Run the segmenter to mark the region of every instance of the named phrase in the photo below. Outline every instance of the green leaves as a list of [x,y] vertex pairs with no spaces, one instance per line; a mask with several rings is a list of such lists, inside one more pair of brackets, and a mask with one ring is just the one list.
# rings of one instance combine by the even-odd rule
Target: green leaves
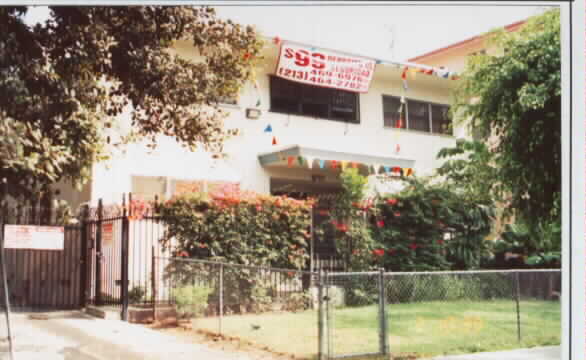
[[493,199],[504,203],[509,213],[515,213],[534,225],[541,221],[556,221],[552,211],[557,208],[561,189],[561,142],[560,25],[559,10],[552,10],[530,20],[517,33],[502,33],[494,35],[492,42],[507,52],[498,56],[478,56],[471,61],[455,94],[455,102],[451,109],[464,121],[470,120],[471,131],[483,142],[490,144],[488,152],[480,148],[465,148],[458,145],[456,150],[439,152],[441,157],[470,154],[466,163],[448,162],[440,169],[440,173],[462,187],[470,194],[480,199],[486,193],[485,200]]
[[[93,163],[107,157],[108,134],[105,130],[120,120],[119,115],[131,105],[132,132],[122,137],[122,142],[146,139],[154,145],[158,134],[170,135],[191,149],[201,146],[215,153],[221,153],[224,140],[231,134],[222,127],[224,115],[217,105],[220,98],[235,95],[252,76],[253,69],[259,61],[262,44],[254,30],[217,18],[213,9],[187,6],[79,7],[51,7],[51,19],[30,29],[23,23],[22,15],[26,8],[0,7],[0,26],[3,30],[0,47],[0,122],[11,122],[0,128],[0,138],[9,142],[0,148],[0,177],[7,177],[10,184],[19,184],[10,191],[30,194],[57,181],[68,178],[77,183],[85,181]],[[184,40],[191,41],[204,60],[197,63],[172,54],[169,48]],[[243,53],[251,55],[249,60],[243,60]],[[33,184],[21,179],[34,179]],[[37,163],[47,164],[40,168]]]

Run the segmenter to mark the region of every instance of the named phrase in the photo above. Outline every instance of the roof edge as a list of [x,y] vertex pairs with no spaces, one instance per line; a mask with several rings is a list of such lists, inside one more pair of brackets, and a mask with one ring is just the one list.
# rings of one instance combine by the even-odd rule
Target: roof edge
[[[485,34],[475,36],[447,46],[443,47],[413,58],[409,59],[408,62],[417,62],[423,59],[435,56],[441,53],[458,48],[473,42],[480,40],[486,36],[486,32]],[[526,20],[520,20],[520,21],[504,26],[503,29],[508,32],[516,31],[520,27],[528,21]]]

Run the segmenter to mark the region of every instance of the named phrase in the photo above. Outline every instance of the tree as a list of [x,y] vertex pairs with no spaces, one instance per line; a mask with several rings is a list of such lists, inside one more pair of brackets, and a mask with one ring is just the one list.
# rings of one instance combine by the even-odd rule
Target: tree
[[496,200],[505,200],[508,210],[536,229],[543,223],[560,223],[561,163],[561,95],[560,72],[560,31],[559,10],[553,10],[531,19],[516,33],[495,32],[488,38],[504,51],[499,56],[480,55],[473,58],[467,69],[462,75],[462,80],[455,92],[455,99],[452,109],[454,114],[470,120],[472,131],[481,140],[488,144],[490,153],[485,164],[492,167],[494,178],[487,181],[499,184],[491,189]]
[[[92,164],[107,157],[107,145],[110,141],[106,129],[114,126],[119,115],[124,111],[130,111],[132,131],[121,143],[146,138],[154,147],[157,135],[162,134],[175,137],[180,143],[191,149],[200,146],[221,155],[223,141],[235,132],[223,128],[222,120],[225,115],[217,105],[221,98],[235,96],[243,84],[251,78],[262,47],[262,42],[253,28],[217,18],[214,9],[206,7],[129,6],[125,7],[50,7],[51,15],[46,22],[29,27],[22,21],[27,7],[0,7],[0,27],[4,30],[0,42],[0,125],[0,178],[8,179],[10,196],[31,195],[60,180],[69,179],[78,185],[88,178]],[[190,41],[202,59],[198,62],[186,60],[169,51],[173,44],[180,40]]]

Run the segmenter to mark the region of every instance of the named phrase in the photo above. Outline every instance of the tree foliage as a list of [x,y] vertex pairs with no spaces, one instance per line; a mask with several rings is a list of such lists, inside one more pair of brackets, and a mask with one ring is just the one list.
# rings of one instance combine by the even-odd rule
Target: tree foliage
[[[560,31],[559,10],[553,10],[531,19],[518,31],[513,33],[496,32],[488,38],[501,50],[503,54],[475,56],[470,63],[455,94],[455,102],[452,108],[454,113],[464,119],[471,120],[472,132],[489,145],[490,156],[486,158],[492,166],[491,171],[480,175],[493,174],[493,181],[486,177],[483,181],[500,185],[490,188],[496,199],[507,200],[508,207],[530,224],[546,221],[559,221],[561,181],[561,95],[560,72]],[[490,184],[484,184],[478,189],[487,189]]]
[[[22,21],[27,7],[0,7],[0,24],[3,34],[0,38],[0,134],[0,177],[7,177],[12,195],[32,193],[60,180],[68,178],[78,183],[89,176],[92,163],[107,156],[106,145],[110,140],[105,129],[112,127],[123,111],[129,111],[133,130],[124,140],[149,139],[153,145],[158,134],[173,136],[181,143],[191,148],[201,145],[215,153],[221,153],[223,140],[232,133],[223,128],[222,120],[225,115],[217,105],[221,98],[235,95],[243,84],[253,77],[254,66],[258,59],[262,44],[254,29],[219,19],[212,8],[157,6],[126,6],[122,7],[50,7],[51,16],[46,22],[30,27]],[[192,42],[200,61],[189,61],[168,50],[179,40]]]

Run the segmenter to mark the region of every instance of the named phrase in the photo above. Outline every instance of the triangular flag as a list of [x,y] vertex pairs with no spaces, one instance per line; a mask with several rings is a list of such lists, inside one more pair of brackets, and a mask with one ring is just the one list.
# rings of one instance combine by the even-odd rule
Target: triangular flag
[[272,132],[272,126],[269,124],[268,124],[264,131],[265,132]]
[[403,128],[403,120],[402,116],[400,116],[397,122],[397,126],[395,127],[399,128]]
[[409,176],[413,174],[413,169],[411,168],[407,168],[407,172],[406,175]]
[[378,174],[379,172],[380,166],[382,166],[378,164],[374,164],[374,174]]
[[407,72],[409,68],[407,67],[405,67],[402,73],[401,78],[404,80],[406,80],[407,74]]
[[287,160],[288,164],[288,167],[292,167],[294,159],[294,157],[292,156],[288,156]]
[[276,137],[273,137],[272,141],[272,145],[277,145],[277,142]]
[[402,175],[405,176],[406,176],[407,170],[407,168],[403,168],[402,171]]
[[307,160],[307,164],[309,169],[311,169],[313,165],[314,158],[312,157],[307,156],[306,158]]
[[347,161],[342,161],[340,162],[341,164],[341,168],[343,171],[346,167],[347,163]]
[[332,160],[331,163],[331,168],[334,169],[336,168],[338,164],[336,160]]
[[325,166],[325,160],[319,160],[319,165],[322,170]]
[[393,167],[392,170],[392,172],[397,173],[401,173],[401,168],[399,167]]
[[300,166],[303,166],[303,158],[302,156],[298,156],[297,159]]
[[384,166],[385,173],[391,172],[390,171],[390,167],[388,166]]

